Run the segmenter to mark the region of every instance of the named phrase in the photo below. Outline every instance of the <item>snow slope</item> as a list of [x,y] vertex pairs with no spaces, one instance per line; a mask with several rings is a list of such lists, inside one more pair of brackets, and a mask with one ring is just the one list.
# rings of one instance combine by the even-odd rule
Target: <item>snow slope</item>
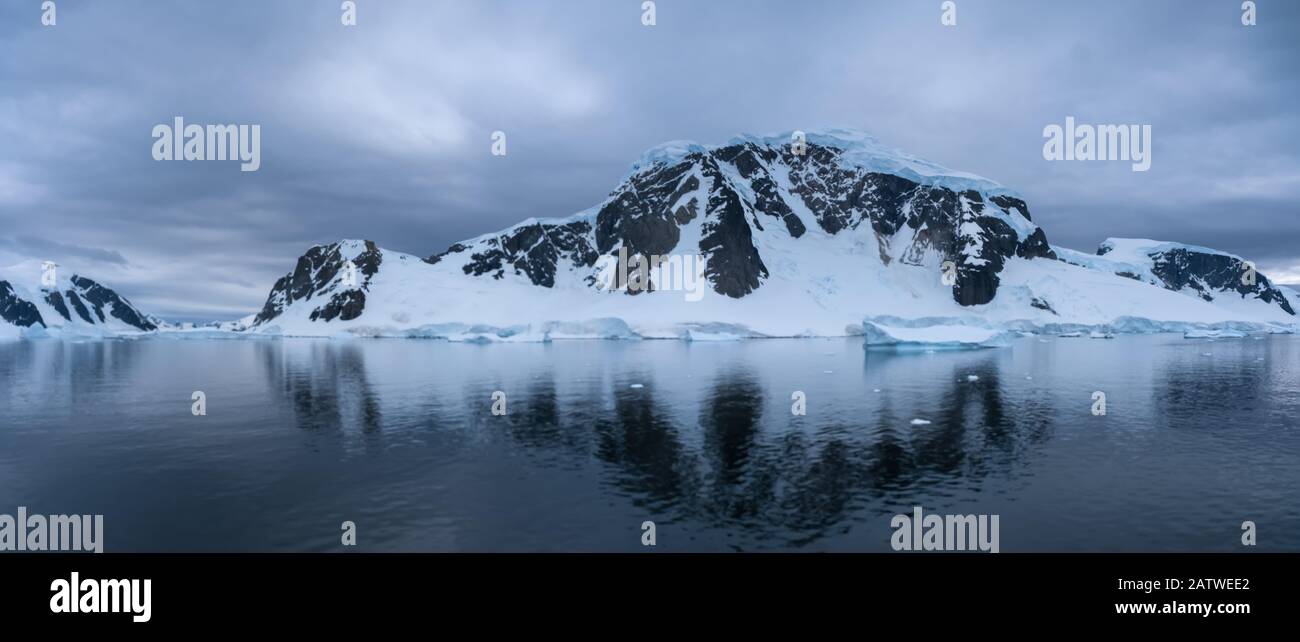
[[157,329],[154,321],[113,290],[86,277],[57,268],[55,282],[47,285],[42,282],[42,262],[26,261],[0,270],[0,331],[0,338],[34,337],[91,338],[136,335]]
[[[564,272],[552,288],[542,288],[510,273],[499,279],[469,279],[452,263],[429,264],[415,256],[379,249],[383,261],[364,287],[367,302],[365,312],[353,320],[313,321],[310,317],[329,296],[346,290],[337,275],[315,300],[292,305],[276,318],[254,327],[252,332],[300,336],[364,336],[423,337],[470,341],[535,341],[566,338],[660,338],[701,339],[762,337],[837,336],[862,334],[863,320],[887,316],[909,319],[940,319],[934,325],[1053,331],[1100,328],[1121,332],[1179,331],[1215,327],[1260,330],[1294,324],[1295,318],[1271,306],[1229,307],[1103,271],[1045,259],[1012,259],[1006,264],[999,296],[987,305],[966,307],[954,302],[935,269],[898,263],[884,265],[869,246],[847,236],[831,239],[814,255],[798,255],[789,248],[771,248],[779,259],[765,287],[737,300],[705,288],[701,301],[688,301],[684,292],[660,291],[631,296],[592,289],[576,271]],[[352,240],[337,244],[341,256],[355,260],[365,251],[365,242]]]
[[1097,255],[1089,255],[1059,247],[1053,248],[1060,260],[1073,264],[1139,281],[1212,303],[1242,318],[1261,316],[1280,323],[1294,323],[1297,310],[1294,291],[1274,286],[1266,275],[1257,273],[1246,259],[1224,252],[1195,245],[1143,239],[1109,238],[1100,245]]
[[[383,249],[368,241],[350,240],[311,248],[275,286],[249,332],[307,336],[412,336],[474,341],[532,341],[565,338],[673,338],[697,340],[755,337],[841,336],[866,333],[864,322],[882,317],[986,329],[1123,332],[1286,328],[1296,323],[1287,296],[1266,284],[1232,295],[1230,279],[1241,260],[1195,246],[1112,239],[1099,257],[1050,246],[1022,199],[995,182],[907,155],[855,130],[806,132],[806,154],[791,153],[792,132],[763,136],[743,135],[717,147],[677,140],[647,150],[605,202],[565,218],[525,220],[509,228],[470,239],[426,259]],[[700,293],[657,273],[647,293],[604,288],[602,265],[620,253],[703,258],[707,283]]]

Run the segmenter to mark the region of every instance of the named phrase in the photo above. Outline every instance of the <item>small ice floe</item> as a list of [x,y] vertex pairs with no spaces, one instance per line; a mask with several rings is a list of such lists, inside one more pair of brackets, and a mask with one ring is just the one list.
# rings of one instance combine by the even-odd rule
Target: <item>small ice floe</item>
[[640,389],[644,387],[644,385],[639,383],[635,383],[637,384],[632,384],[631,383],[630,388],[635,389]]
[[979,376],[975,375],[967,375],[966,377],[966,381],[970,382],[974,382],[979,380]]
[[1026,376],[1025,374],[1025,379],[1028,380],[1032,380],[1032,376],[1027,374]]
[[928,420],[919,418],[915,418],[911,420],[910,424],[918,426],[923,425],[930,425],[932,422]]
[[1183,335],[1185,339],[1204,339],[1227,338],[1245,338],[1247,334],[1239,331],[1227,329],[1221,330],[1213,330],[1193,329],[1185,331]]
[[1115,339],[1115,334],[1108,332],[1104,332],[1094,331],[1089,333],[1089,338],[1094,339]]
[[1083,333],[1078,331],[1073,331],[1071,332],[1066,332],[1060,333],[1056,336],[1063,338],[1079,338],[1083,336]]
[[1208,352],[1204,352],[1203,354],[1202,352],[1202,356],[1206,356],[1207,357],[1212,356],[1212,353]]
[[877,388],[875,389],[873,389],[873,393],[880,393],[881,391],[881,389]]
[[833,374],[833,371],[829,370],[824,370],[823,373],[826,374]]

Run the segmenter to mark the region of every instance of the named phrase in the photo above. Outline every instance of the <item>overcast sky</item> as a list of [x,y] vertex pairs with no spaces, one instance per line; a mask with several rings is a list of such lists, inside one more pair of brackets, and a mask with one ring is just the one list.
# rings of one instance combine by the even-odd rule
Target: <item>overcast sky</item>
[[[312,244],[364,237],[390,249],[423,255],[531,216],[565,216],[600,202],[644,149],[671,138],[721,143],[735,134],[842,126],[868,130],[883,142],[951,167],[986,176],[1022,193],[1051,242],[1090,252],[1106,237],[1144,237],[1208,245],[1249,257],[1280,282],[1300,282],[1300,2],[1258,0],[1258,25],[1244,27],[1239,0],[1072,2],[957,0],[957,26],[940,25],[940,0],[825,1],[657,0],[655,27],[642,26],[642,0],[450,1],[357,0],[357,26],[343,27],[339,0],[57,1],[57,25],[42,27],[40,0],[5,0],[0,15],[0,267],[26,259],[52,260],[112,285],[148,312],[179,320],[229,319],[259,310],[271,285]],[[153,127],[177,116],[193,122],[261,125],[261,170],[243,173],[233,162],[156,162],[151,157]],[[1150,171],[1134,173],[1125,162],[1045,162],[1042,129],[1068,116],[1087,123],[1151,124],[1153,156]],[[489,154],[494,130],[507,132],[508,156]]]

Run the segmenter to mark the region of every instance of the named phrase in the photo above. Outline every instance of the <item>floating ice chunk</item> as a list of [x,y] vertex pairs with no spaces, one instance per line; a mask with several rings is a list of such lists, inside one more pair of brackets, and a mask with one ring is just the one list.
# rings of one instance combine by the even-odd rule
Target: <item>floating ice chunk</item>
[[166,340],[242,340],[246,339],[259,340],[265,340],[282,338],[278,333],[264,333],[252,334],[247,332],[213,328],[195,328],[173,329],[169,328],[160,330],[150,335],[153,339]]
[[635,383],[637,384],[631,384],[630,387],[632,389],[639,389],[644,388],[644,385],[639,383]]
[[867,348],[887,347],[900,349],[923,348],[928,352],[938,349],[972,349],[1004,346],[1010,344],[1013,334],[1004,330],[957,322],[953,323],[937,322],[930,325],[897,325],[868,320],[862,324]]
[[918,426],[921,425],[930,425],[932,422],[928,420],[919,418],[915,418],[911,420],[910,424]]
[[597,318],[579,322],[549,322],[543,325],[543,330],[550,339],[635,339],[640,338],[624,320],[617,318]]
[[966,381],[970,382],[974,382],[980,380],[979,376],[975,375],[967,375],[966,380]]
[[1199,339],[1203,338],[1207,339],[1224,338],[1244,338],[1248,334],[1235,330],[1227,329],[1217,330],[1192,329],[1185,331],[1183,335],[1185,339]]

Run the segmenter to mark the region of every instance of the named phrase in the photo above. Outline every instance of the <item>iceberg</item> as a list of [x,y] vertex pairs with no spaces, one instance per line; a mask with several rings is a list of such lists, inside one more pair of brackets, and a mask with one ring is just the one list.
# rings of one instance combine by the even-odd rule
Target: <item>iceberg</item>
[[1245,338],[1247,334],[1240,331],[1229,329],[1189,329],[1182,334],[1185,339],[1220,338]]
[[959,323],[937,323],[930,325],[887,325],[878,321],[866,320],[863,325],[866,348],[886,348],[903,349],[916,348],[932,350],[937,349],[977,349],[1009,346],[1014,334],[1006,330]]

